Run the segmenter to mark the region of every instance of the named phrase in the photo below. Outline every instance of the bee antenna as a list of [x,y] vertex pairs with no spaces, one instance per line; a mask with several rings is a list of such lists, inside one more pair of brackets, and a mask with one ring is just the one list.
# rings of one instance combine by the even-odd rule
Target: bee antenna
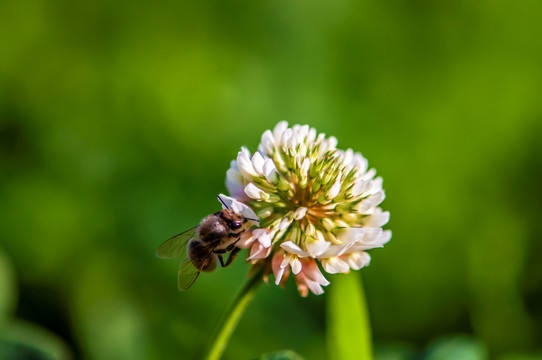
[[231,210],[227,205],[221,198],[220,195],[217,195],[218,200],[224,205],[224,207],[228,209],[229,210]]

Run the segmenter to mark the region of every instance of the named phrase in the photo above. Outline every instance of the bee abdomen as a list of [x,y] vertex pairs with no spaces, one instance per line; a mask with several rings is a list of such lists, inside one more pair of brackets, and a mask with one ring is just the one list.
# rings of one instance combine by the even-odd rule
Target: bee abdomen
[[191,262],[198,270],[205,271],[209,272],[214,270],[217,266],[217,255],[209,253],[209,248],[204,243],[199,240],[191,240],[188,245],[187,252]]

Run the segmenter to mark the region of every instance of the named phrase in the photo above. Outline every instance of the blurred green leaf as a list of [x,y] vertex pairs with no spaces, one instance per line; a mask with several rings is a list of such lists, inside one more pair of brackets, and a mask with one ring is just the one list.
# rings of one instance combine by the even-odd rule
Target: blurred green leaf
[[291,350],[283,350],[281,351],[265,354],[258,358],[258,360],[303,360],[303,357]]
[[413,344],[405,343],[387,343],[385,344],[378,344],[375,346],[374,355],[376,360],[405,360],[412,359],[415,353],[415,347]]
[[542,360],[542,352],[538,351],[540,352],[534,353],[513,353],[507,354],[498,358],[498,360]]
[[0,330],[13,311],[16,300],[16,290],[14,276],[14,272],[12,265],[3,249],[0,247]]
[[63,341],[55,335],[40,327],[30,323],[22,321],[11,321],[3,330],[0,334],[0,358],[6,360],[24,360],[28,359],[45,360],[66,360],[72,358],[71,352]]
[[371,333],[369,321],[363,289],[359,274],[355,271],[347,275],[343,274],[333,276],[332,285],[330,289],[327,304],[327,336],[328,348],[330,352],[330,358],[342,360],[372,360]]
[[128,296],[129,292],[121,280],[122,264],[117,258],[108,256],[96,256],[87,263],[80,265],[83,270],[75,295],[74,321],[78,324],[82,344],[85,350],[94,359],[128,359],[133,360],[145,358],[147,349],[147,339],[141,319],[140,313],[133,300]]
[[437,340],[428,347],[424,360],[455,360],[459,359],[464,360],[484,360],[489,359],[488,352],[485,346],[480,342],[474,339],[464,336],[455,336],[453,337],[448,337]]

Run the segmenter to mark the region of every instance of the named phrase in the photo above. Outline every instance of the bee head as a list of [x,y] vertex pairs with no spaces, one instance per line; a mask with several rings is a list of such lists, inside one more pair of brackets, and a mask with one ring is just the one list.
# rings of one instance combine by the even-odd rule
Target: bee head
[[234,212],[228,209],[223,209],[220,213],[220,217],[224,220],[228,227],[232,230],[237,230],[241,228],[247,221],[242,215],[237,214]]

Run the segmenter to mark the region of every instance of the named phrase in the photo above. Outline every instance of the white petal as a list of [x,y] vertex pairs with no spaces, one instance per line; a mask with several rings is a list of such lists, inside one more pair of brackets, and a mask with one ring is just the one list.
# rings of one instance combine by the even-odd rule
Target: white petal
[[331,245],[331,243],[326,241],[320,241],[315,239],[309,238],[308,238],[305,243],[305,247],[307,248],[307,252],[313,257],[316,257],[324,253]]
[[361,242],[366,243],[371,243],[377,240],[381,235],[383,230],[380,228],[365,228],[365,235],[361,241]]
[[312,128],[310,128],[307,135],[306,140],[306,144],[309,146],[311,146],[314,142],[316,138],[316,133],[317,135],[316,129]]
[[264,163],[264,159],[260,153],[256,151],[252,157],[252,163],[253,167],[255,170],[259,175],[263,175],[264,173],[263,169]]
[[369,216],[367,216],[364,220],[364,225],[368,227],[380,227],[388,223],[390,217],[390,213],[388,212],[382,212],[381,208],[376,208],[373,214]]
[[353,150],[349,148],[345,151],[341,151],[342,157],[342,162],[345,166],[350,168],[354,166],[354,161],[353,163],[354,158],[354,154]]
[[330,199],[334,199],[339,193],[341,189],[342,182],[341,181],[342,173],[341,175],[340,171],[335,182],[332,187],[328,190],[327,194],[327,198]]
[[338,142],[337,138],[333,136],[330,136],[327,141],[327,150],[331,150],[335,149]]
[[352,228],[348,228],[340,230],[337,235],[337,239],[344,243],[348,243],[361,241],[364,237],[366,232],[365,228],[356,228],[350,227]]
[[289,253],[298,255],[299,256],[304,257],[309,256],[309,254],[301,249],[299,246],[294,243],[290,241],[286,241],[282,243],[281,242],[280,247],[285,250]]
[[366,192],[366,194],[370,195],[371,194],[375,194],[380,191],[382,191],[383,180],[381,177],[377,177],[371,181],[369,187]]
[[282,134],[280,138],[280,143],[283,148],[287,147],[291,144],[292,130],[288,128]]
[[368,234],[363,241],[358,243],[352,248],[350,252],[356,251],[360,251],[383,247],[391,238],[391,231],[389,230],[383,231],[379,228],[368,228]]
[[344,259],[347,263],[352,269],[357,270],[361,269],[361,268],[369,265],[370,261],[370,255],[365,252],[356,252],[344,256]]
[[308,208],[306,207],[301,207],[297,209],[296,210],[293,215],[293,218],[298,221],[304,218],[308,210]]
[[272,133],[270,130],[266,130],[263,134],[261,140],[259,150],[268,155],[272,154],[274,147],[274,143],[275,141]]
[[276,284],[279,285],[280,282],[286,269],[288,263],[287,261],[285,267],[281,267],[283,261],[285,257],[284,256],[284,252],[282,251],[278,251],[280,252],[276,252],[272,258],[271,262],[271,266],[275,277]]
[[362,194],[365,190],[367,186],[367,184],[364,180],[360,179],[358,179],[354,185],[351,191],[352,196],[356,197]]
[[264,162],[263,170],[263,174],[268,181],[272,183],[275,183],[277,179],[277,169],[273,160],[268,158],[266,158]]
[[237,170],[229,169],[227,172],[226,187],[231,195],[241,200],[248,200],[248,198],[244,192],[244,185],[242,181],[242,176]]
[[323,267],[326,272],[331,274],[340,273],[344,273],[348,271],[349,267],[347,263],[343,261],[336,257],[332,257],[334,258],[322,259],[321,262]]
[[299,259],[299,258],[292,256],[292,258],[290,262],[290,264],[292,268],[292,272],[295,274],[299,274],[299,271],[300,273],[302,269],[302,265],[300,260]]
[[260,200],[264,198],[265,192],[261,189],[252,183],[249,183],[246,187],[245,185],[244,191],[249,197],[256,200]]
[[251,208],[235,199],[222,194],[218,194],[219,201],[223,204],[223,208],[227,208],[240,215],[258,224],[259,224],[259,220],[257,215]]
[[369,197],[373,198],[373,206],[378,206],[385,198],[385,194],[383,190],[381,190],[379,191]]
[[[369,180],[373,178],[376,174],[376,170],[375,169],[371,169],[364,173],[361,178],[364,180]],[[361,170],[360,173],[362,173]]]
[[279,229],[282,230],[284,230],[288,228],[292,222],[293,220],[287,217],[283,219],[282,219],[279,225]]
[[290,261],[292,255],[287,255],[286,257],[285,255],[280,265],[280,268],[285,268],[289,265]]
[[[354,162],[359,173],[363,174],[367,171],[368,165],[368,161],[359,153],[355,153],[354,156],[353,162]],[[374,175],[370,177],[371,179]]]
[[379,239],[378,238],[378,242],[382,244],[383,245],[390,241],[392,234],[391,230],[387,230],[383,231]]
[[251,178],[259,177],[259,175],[254,168],[251,161],[250,157],[250,153],[247,149],[243,147],[241,151],[238,154],[237,161],[237,165],[242,175],[248,179],[253,179]]
[[347,243],[340,245],[331,245],[325,252],[321,254],[318,258],[322,259],[335,257],[343,254],[356,244],[356,243],[352,242],[351,243]]
[[367,197],[369,198],[364,199],[358,204],[356,208],[357,212],[361,213],[361,214],[365,213],[369,210],[375,206],[374,200],[372,196]]
[[308,133],[309,129],[309,126],[307,125],[298,125],[294,126],[294,132],[296,133],[296,137],[299,139],[299,143],[300,142],[304,141],[305,138]]
[[309,158],[304,158],[304,159],[301,165],[300,170],[300,175],[303,176],[307,176],[308,172],[310,168],[310,162]]
[[285,121],[280,121],[275,127],[273,131],[273,133],[275,140],[279,140],[281,138],[282,134],[288,127],[288,123]]
[[285,268],[281,267],[276,271],[275,276],[275,284],[278,285],[279,285],[283,275],[285,271]]

